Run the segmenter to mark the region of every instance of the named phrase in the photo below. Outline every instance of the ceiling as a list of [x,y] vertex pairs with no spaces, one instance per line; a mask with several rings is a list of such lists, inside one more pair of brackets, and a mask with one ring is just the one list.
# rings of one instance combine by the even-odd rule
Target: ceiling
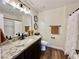
[[[33,10],[37,11],[35,12],[40,12],[45,11],[49,9],[53,9],[64,6],[65,5],[71,4],[74,3],[79,2],[79,0],[19,0],[21,1]],[[8,5],[3,5],[2,2],[1,4],[2,0],[0,0],[0,11],[6,13],[4,12],[16,15],[19,15],[24,14],[19,11],[19,10],[12,8],[12,6]]]
[[4,5],[2,2],[2,0],[0,0],[0,12],[5,13],[11,14],[14,15],[18,15],[19,16],[23,14],[22,12],[21,12],[17,9],[12,7],[11,5],[7,4]]
[[49,9],[53,9],[66,5],[73,3],[79,2],[79,0],[20,0],[22,1],[26,4],[29,3],[33,8],[39,12],[44,11]]

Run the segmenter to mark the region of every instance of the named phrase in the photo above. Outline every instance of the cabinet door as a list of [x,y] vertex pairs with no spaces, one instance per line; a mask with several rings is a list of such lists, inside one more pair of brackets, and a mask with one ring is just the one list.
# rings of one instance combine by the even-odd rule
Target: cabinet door
[[41,40],[38,40],[35,44],[33,51],[34,57],[34,59],[40,59],[41,49]]
[[24,53],[21,53],[20,55],[15,58],[12,59],[24,59]]
[[33,59],[33,57],[32,46],[30,47],[24,51],[24,59]]
[[41,40],[39,40],[36,42],[27,49],[24,53],[24,59],[40,59],[41,47]]
[[24,52],[23,52],[18,56],[15,58],[13,59],[40,59],[41,47],[41,39],[39,40],[29,47],[28,49],[24,50]]

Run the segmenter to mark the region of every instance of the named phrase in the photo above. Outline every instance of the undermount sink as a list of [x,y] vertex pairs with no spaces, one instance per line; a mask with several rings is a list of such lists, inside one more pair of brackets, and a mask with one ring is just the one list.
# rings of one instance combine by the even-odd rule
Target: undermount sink
[[18,40],[18,41],[14,43],[15,47],[22,47],[26,45],[26,42],[28,44],[29,43],[34,39],[24,39],[26,40],[21,41],[23,40]]
[[[4,49],[4,51],[6,50],[6,52],[2,54],[7,54],[7,55],[10,54],[10,55],[14,55],[17,50],[19,52],[21,50],[21,48],[24,48],[26,45],[26,43],[29,44],[33,39],[30,38],[29,40],[28,38],[24,39],[24,40],[17,40],[17,41],[15,41],[15,42],[11,44],[11,47],[9,49],[7,45],[6,48],[4,46],[3,49]],[[10,50],[7,52],[7,50]],[[5,48],[5,49],[4,48]],[[18,48],[19,48],[19,49]],[[11,51],[11,52],[10,52]]]
[[[4,53],[2,54],[5,54],[10,55],[8,54],[13,55],[16,53],[14,52],[18,53],[15,51],[19,51],[18,52],[22,50],[21,48],[24,48],[26,46],[26,42],[28,44],[34,39],[26,39],[24,40],[19,40],[15,42],[11,45],[14,45],[10,48],[9,49],[7,45],[7,48],[4,50],[9,50],[7,53],[7,51]],[[5,57],[7,57],[6,55]],[[18,50],[18,48],[19,48],[19,49]],[[11,51],[11,52],[10,53],[10,51]]]

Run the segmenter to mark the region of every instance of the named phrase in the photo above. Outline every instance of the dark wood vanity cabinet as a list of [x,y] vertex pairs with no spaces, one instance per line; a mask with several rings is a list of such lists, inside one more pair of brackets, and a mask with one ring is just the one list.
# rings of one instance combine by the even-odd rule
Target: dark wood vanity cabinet
[[29,47],[26,49],[20,54],[15,58],[13,59],[40,59],[41,49],[41,38]]

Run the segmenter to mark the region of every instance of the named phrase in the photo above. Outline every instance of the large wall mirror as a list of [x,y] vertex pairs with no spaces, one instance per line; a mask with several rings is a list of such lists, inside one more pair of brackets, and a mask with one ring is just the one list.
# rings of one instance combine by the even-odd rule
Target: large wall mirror
[[23,15],[22,20],[20,21],[10,19],[6,19],[5,17],[4,22],[4,30],[5,36],[12,36],[12,37],[16,36],[17,33],[22,33],[26,32],[32,28],[32,16],[30,15]]
[[7,6],[6,4],[4,8],[7,7],[7,9],[3,9],[2,13],[1,11],[0,11],[2,15],[2,17],[0,14],[0,27],[3,31],[5,36],[8,36],[11,37],[9,36],[13,37],[18,36],[15,34],[20,33],[24,33],[31,29],[33,27],[32,22],[33,24],[32,20],[32,16],[31,13],[29,13],[27,14],[20,10],[16,8],[14,8],[14,7],[7,4]]
[[22,33],[22,21],[18,21],[9,19],[4,19],[4,32],[6,36],[13,36],[11,37],[16,36],[16,33]]
[[32,29],[33,25],[31,24],[33,24],[32,17],[31,15],[26,15],[24,16],[23,17],[23,22],[24,32],[27,32]]

